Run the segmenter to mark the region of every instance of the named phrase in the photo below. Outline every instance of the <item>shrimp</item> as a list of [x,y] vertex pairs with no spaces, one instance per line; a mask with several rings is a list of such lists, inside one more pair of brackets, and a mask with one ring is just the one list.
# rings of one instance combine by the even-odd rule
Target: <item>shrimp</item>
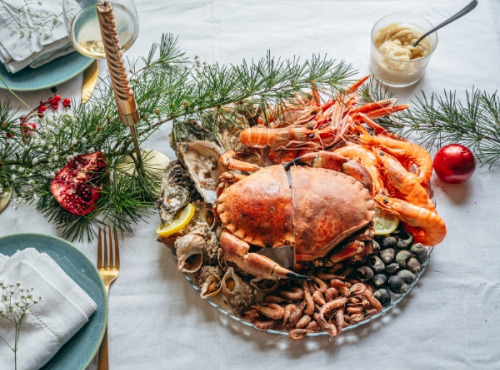
[[382,196],[379,195],[374,198],[380,206],[388,211],[393,213],[404,223],[408,226],[408,231],[413,235],[415,242],[423,244],[427,246],[433,246],[439,244],[445,237],[447,232],[446,225],[443,219],[434,212],[422,207],[417,206],[404,200]]
[[430,199],[426,190],[420,183],[418,177],[414,174],[406,170],[402,164],[393,156],[380,150],[374,149],[375,154],[379,162],[383,166],[385,174],[390,182],[399,193],[401,193],[403,199],[417,206],[426,208],[434,212],[435,211],[435,207],[433,203]]
[[383,193],[385,188],[385,184],[381,174],[378,169],[378,161],[375,155],[370,148],[362,145],[352,144],[334,150],[334,153],[341,155],[347,158],[355,160],[367,169],[372,179],[372,194],[379,194]]
[[267,148],[265,147],[277,148],[281,147],[298,148],[310,146],[315,146],[323,148],[334,145],[338,140],[336,133],[336,129],[330,126],[320,130],[316,130],[308,127],[292,125],[287,127],[272,129],[260,126],[254,126],[243,130],[240,134],[240,141],[245,145],[252,148]]
[[409,142],[388,137],[383,135],[371,136],[364,128],[359,127],[357,128],[361,133],[358,139],[364,144],[382,147],[386,151],[398,158],[407,170],[413,163],[417,166],[420,183],[425,186],[429,183],[432,173],[433,166],[432,162],[432,158],[428,152],[422,147],[416,144]]

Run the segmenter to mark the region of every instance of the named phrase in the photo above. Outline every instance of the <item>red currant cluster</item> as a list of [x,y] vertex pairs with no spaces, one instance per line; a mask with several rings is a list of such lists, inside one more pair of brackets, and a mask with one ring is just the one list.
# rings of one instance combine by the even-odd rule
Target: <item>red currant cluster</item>
[[37,113],[37,116],[41,118],[44,116],[44,113],[49,105],[51,106],[51,107],[54,111],[59,109],[59,103],[60,105],[61,103],[64,108],[68,108],[71,106],[71,102],[69,98],[62,99],[60,95],[57,94],[52,97],[49,97],[47,101],[42,100],[37,108],[35,108]]
[[[38,126],[33,122],[29,122],[33,117],[43,118],[47,109],[49,106],[55,111],[59,109],[60,105],[65,108],[69,108],[71,105],[71,101],[68,97],[63,99],[60,95],[56,94],[54,96],[50,97],[46,100],[41,100],[38,106],[25,116],[20,116],[20,122],[21,134],[25,142],[35,131]],[[7,138],[11,138],[15,135],[9,130],[7,130],[6,133]],[[55,89],[53,92],[55,93]]]

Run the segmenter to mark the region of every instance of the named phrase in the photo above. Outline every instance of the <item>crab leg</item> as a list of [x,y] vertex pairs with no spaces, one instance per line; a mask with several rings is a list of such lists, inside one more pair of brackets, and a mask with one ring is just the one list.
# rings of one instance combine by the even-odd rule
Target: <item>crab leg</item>
[[228,150],[223,154],[221,155],[220,160],[222,164],[230,169],[235,169],[244,171],[249,172],[254,172],[258,171],[260,167],[257,165],[240,160],[238,157],[240,153],[232,150]]
[[276,278],[285,279],[296,279],[303,280],[310,279],[307,276],[296,273],[281,266],[269,258],[260,254],[249,252],[250,245],[244,241],[226,231],[223,231],[220,238],[220,245],[224,251],[224,255],[227,261],[234,262],[239,268],[252,275],[268,279]]

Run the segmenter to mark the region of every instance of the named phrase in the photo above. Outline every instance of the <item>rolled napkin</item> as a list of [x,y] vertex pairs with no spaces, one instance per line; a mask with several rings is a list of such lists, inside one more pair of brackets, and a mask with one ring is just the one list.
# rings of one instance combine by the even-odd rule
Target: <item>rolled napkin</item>
[[[0,255],[0,282],[7,284],[20,282],[26,289],[33,288],[32,294],[35,298],[41,297],[40,301],[32,306],[29,313],[25,316],[20,330],[17,355],[18,361],[18,369],[38,369],[48,362],[68,340],[80,330],[97,308],[95,303],[80,286],[71,279],[51,257],[32,248],[27,248],[17,252],[9,258]],[[14,360],[14,352],[0,339],[0,369],[8,369],[13,368]],[[0,318],[0,334],[10,345],[14,343],[15,330],[11,323],[4,318]],[[0,310],[4,306],[0,302]]]
[[14,73],[19,71],[28,66],[35,68],[74,51],[67,34],[62,12],[62,0],[41,1],[10,0],[0,2],[0,60],[9,72]]

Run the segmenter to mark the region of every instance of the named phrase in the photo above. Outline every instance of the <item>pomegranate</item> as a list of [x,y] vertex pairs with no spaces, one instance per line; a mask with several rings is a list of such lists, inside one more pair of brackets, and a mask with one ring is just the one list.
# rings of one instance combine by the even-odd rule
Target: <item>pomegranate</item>
[[101,152],[89,153],[91,154],[82,155],[70,161],[55,177],[52,182],[50,187],[52,193],[61,206],[69,212],[76,215],[86,215],[96,207],[96,203],[101,194],[101,189],[92,182],[96,179],[103,173],[105,166],[105,155]]

